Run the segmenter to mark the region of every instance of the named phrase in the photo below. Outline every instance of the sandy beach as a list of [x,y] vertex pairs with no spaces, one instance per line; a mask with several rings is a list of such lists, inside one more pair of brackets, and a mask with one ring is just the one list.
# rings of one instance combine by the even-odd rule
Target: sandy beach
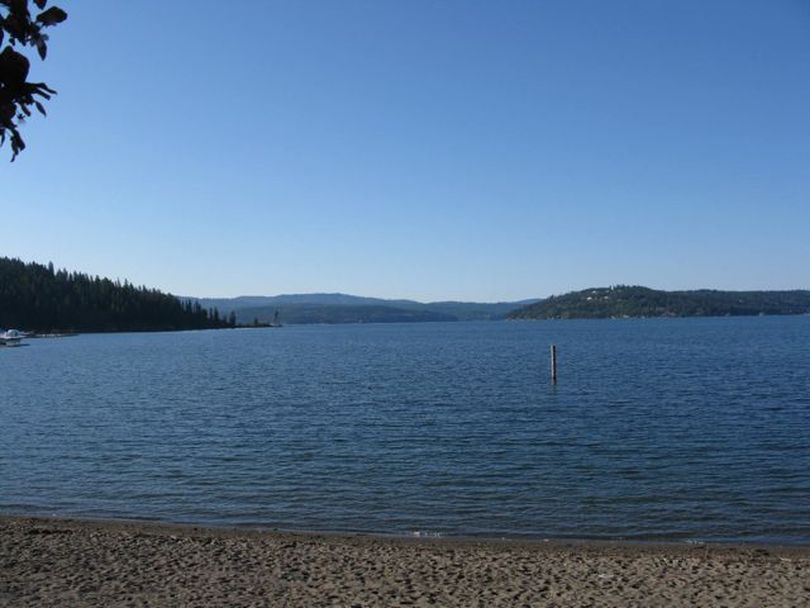
[[123,522],[97,522],[0,517],[0,606],[344,606],[348,607],[395,606],[810,606],[810,547],[737,546],[433,539],[286,533],[215,529]]

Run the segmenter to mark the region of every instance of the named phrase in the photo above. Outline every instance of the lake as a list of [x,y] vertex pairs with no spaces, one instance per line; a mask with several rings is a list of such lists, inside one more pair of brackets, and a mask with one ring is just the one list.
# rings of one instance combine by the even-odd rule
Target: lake
[[[810,543],[810,317],[786,317],[346,325],[167,333],[84,335],[70,338],[30,340],[28,347],[0,349],[0,513],[75,517],[143,519],[213,525],[417,535]],[[559,383],[550,384],[549,344],[559,347]]]

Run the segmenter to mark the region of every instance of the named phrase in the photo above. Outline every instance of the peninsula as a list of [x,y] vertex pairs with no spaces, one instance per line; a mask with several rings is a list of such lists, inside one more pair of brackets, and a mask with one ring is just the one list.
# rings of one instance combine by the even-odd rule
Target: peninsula
[[617,285],[619,286],[591,288],[548,298],[513,311],[506,316],[510,319],[586,319],[609,318],[678,317],[785,315],[810,314],[810,290],[776,291],[720,291],[716,290],[670,291],[655,290],[646,287]]

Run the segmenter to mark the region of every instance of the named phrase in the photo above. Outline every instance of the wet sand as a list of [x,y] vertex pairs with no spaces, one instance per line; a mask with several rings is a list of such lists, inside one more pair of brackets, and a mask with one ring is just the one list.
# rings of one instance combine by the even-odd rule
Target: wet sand
[[729,546],[711,545],[537,542],[392,538],[367,536],[302,534],[215,529],[123,522],[96,522],[0,517],[0,607],[107,606],[302,606],[387,606],[487,607],[494,606],[713,606],[810,606],[810,547]]

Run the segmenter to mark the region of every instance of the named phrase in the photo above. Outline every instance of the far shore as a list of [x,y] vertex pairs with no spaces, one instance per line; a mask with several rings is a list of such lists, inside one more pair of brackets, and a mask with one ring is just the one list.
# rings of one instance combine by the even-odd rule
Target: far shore
[[0,516],[0,606],[524,606],[800,606],[810,597],[810,546],[789,546],[571,541],[540,541],[461,538],[411,538],[342,534],[295,533],[122,521],[91,521]]

